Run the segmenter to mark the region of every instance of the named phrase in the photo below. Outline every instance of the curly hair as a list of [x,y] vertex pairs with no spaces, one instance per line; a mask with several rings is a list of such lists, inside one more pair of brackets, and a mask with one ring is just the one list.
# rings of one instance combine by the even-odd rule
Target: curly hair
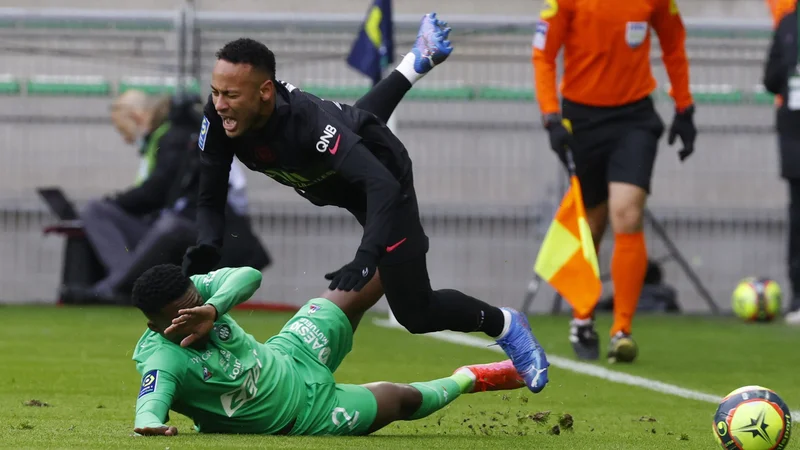
[[188,277],[184,275],[180,267],[173,264],[165,264],[152,267],[143,273],[135,282],[132,291],[132,298],[134,305],[146,314],[157,314],[168,304],[178,299],[185,294],[191,282]]
[[239,38],[224,45],[216,54],[217,59],[226,61],[235,64],[247,64],[252,66],[253,68],[268,72],[274,82],[276,74],[276,62],[274,53],[264,44],[255,40],[248,38]]

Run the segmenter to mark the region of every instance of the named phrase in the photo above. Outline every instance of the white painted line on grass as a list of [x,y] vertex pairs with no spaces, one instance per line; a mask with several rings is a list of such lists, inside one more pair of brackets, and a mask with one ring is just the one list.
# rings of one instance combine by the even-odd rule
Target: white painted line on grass
[[[714,395],[692,390],[650,379],[608,369],[592,364],[576,361],[553,355],[548,355],[547,358],[551,366],[577,373],[594,377],[617,383],[640,387],[664,394],[672,395],[684,398],[718,404],[722,400],[721,396]],[[448,331],[442,331],[423,335],[439,340],[461,345],[491,350],[503,353],[503,351],[494,341],[467,334]],[[373,322],[378,326],[386,328],[405,329],[398,323],[380,319],[374,319]],[[800,411],[791,411],[792,418],[800,418]]]

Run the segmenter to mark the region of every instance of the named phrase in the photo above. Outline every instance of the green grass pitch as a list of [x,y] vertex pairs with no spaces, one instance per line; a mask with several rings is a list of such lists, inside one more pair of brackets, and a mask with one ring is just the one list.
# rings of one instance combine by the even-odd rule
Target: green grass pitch
[[[173,413],[171,423],[179,428],[180,436],[169,438],[132,437],[134,408],[140,380],[130,359],[132,348],[146,325],[140,313],[133,309],[0,306],[3,320],[0,338],[0,448],[146,448],[150,449],[337,448],[438,448],[637,449],[715,449],[711,420],[715,404],[676,397],[552,367],[549,386],[537,396],[526,390],[464,395],[445,409],[423,420],[393,424],[373,436],[354,438],[320,438],[204,435],[193,432],[189,419]],[[743,385],[758,384],[775,390],[793,410],[800,409],[800,330],[779,324],[745,324],[729,318],[639,316],[634,331],[640,347],[640,358],[634,365],[614,365],[611,369],[721,396]],[[457,345],[373,325],[368,316],[357,332],[353,351],[336,374],[339,382],[358,383],[384,380],[401,382],[422,381],[446,376],[461,365],[503,359],[502,353]],[[539,316],[531,319],[532,328],[550,354],[571,357],[565,317]],[[237,311],[232,314],[245,329],[263,341],[276,332],[290,316],[285,313]],[[599,330],[605,336],[610,318],[600,317]],[[795,428],[791,446],[800,448],[800,430]],[[47,406],[29,406],[34,399]]]

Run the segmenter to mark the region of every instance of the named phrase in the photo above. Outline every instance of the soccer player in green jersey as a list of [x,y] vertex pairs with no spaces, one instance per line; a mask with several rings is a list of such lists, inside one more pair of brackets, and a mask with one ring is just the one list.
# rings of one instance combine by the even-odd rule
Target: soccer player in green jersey
[[[167,425],[169,410],[191,417],[198,432],[249,434],[296,435],[366,435],[395,421],[421,419],[442,408],[464,393],[517,388],[525,386],[510,360],[459,368],[451,376],[433,381],[407,384],[381,382],[362,385],[337,384],[333,374],[352,347],[353,333],[366,309],[358,300],[360,293],[334,291],[306,303],[278,334],[263,344],[243,330],[228,313],[235,306],[249,299],[261,284],[261,272],[250,268],[224,268],[204,275],[184,276],[179,266],[161,265],[147,270],[135,283],[132,294],[134,303],[148,318],[148,329],[137,342],[133,357],[142,380],[136,406],[135,433],[143,435],[177,435],[177,427]],[[365,289],[380,289],[379,283],[370,283]]]

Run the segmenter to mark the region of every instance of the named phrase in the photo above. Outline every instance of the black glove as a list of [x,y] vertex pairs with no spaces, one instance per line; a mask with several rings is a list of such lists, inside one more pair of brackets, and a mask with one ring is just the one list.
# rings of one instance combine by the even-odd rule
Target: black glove
[[542,117],[543,126],[548,132],[551,147],[562,161],[566,161],[566,150],[572,147],[573,139],[571,134],[562,123],[562,118],[560,114],[547,114]]
[[332,281],[329,286],[330,290],[354,291],[359,292],[372,278],[376,272],[378,258],[369,253],[362,251],[358,251],[354,260],[336,271],[325,275],[325,279]]
[[672,124],[669,130],[668,141],[669,146],[675,143],[676,137],[680,137],[683,145],[683,147],[678,153],[681,162],[691,155],[694,151],[694,144],[697,134],[697,130],[695,126],[693,117],[695,110],[694,105],[691,105],[682,111],[676,111]]
[[203,244],[188,248],[184,256],[182,266],[182,270],[185,276],[189,276],[206,273],[210,272],[219,262],[221,258],[221,253],[219,249],[213,245]]

